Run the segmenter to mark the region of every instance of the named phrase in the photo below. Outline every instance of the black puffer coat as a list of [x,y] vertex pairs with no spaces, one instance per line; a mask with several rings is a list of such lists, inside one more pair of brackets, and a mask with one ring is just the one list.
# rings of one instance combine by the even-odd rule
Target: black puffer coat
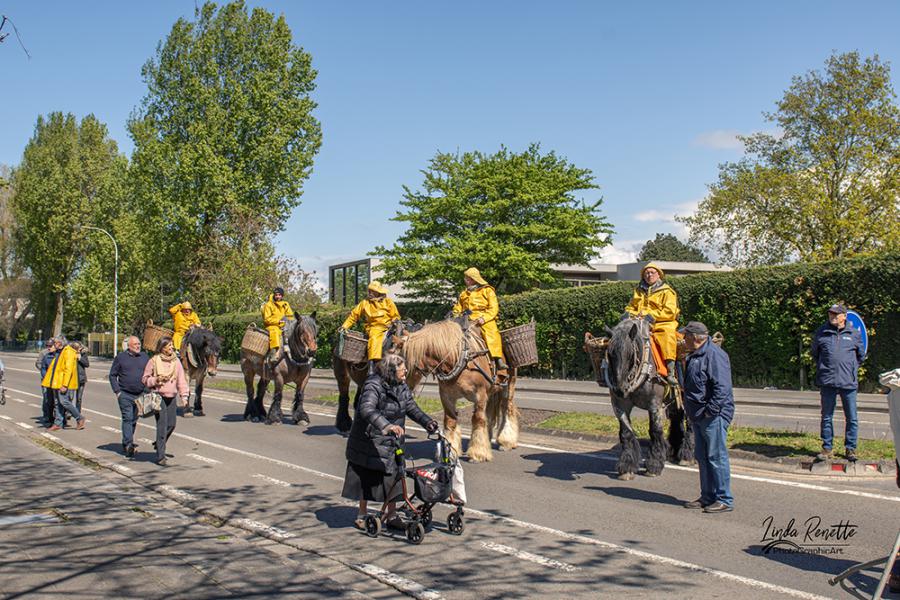
[[367,377],[360,395],[358,407],[349,436],[346,452],[346,457],[349,462],[369,469],[392,474],[398,472],[394,452],[398,442],[393,437],[382,433],[387,425],[398,425],[405,428],[405,420],[407,415],[423,427],[427,427],[433,420],[418,407],[408,386],[404,383],[391,386],[383,381],[379,375],[374,374]]

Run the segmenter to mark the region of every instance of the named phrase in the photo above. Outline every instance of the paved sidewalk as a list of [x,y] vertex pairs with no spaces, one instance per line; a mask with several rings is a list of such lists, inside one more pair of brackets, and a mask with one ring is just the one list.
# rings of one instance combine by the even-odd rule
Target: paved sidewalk
[[70,598],[221,598],[225,597],[360,598],[366,597],[305,566],[303,556],[283,557],[283,547],[239,530],[203,523],[174,503],[120,476],[95,470],[55,454],[13,431],[7,423],[0,426],[0,598],[45,598],[63,596]]

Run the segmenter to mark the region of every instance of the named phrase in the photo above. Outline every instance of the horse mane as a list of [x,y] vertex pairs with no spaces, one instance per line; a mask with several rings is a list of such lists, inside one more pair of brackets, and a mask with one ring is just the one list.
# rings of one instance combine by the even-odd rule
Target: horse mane
[[[612,329],[607,350],[607,359],[610,369],[608,373],[611,384],[617,388],[626,381],[633,370],[641,368],[641,344],[646,336],[640,324],[645,321],[627,317]],[[632,340],[629,335],[632,326],[638,326],[638,335]]]
[[186,336],[186,341],[199,350],[205,345],[209,346],[213,353],[218,354],[221,352],[221,340],[212,330],[199,326],[191,329]]
[[455,320],[445,320],[439,322],[425,325],[419,330],[409,334],[403,346],[403,353],[409,369],[415,368],[424,368],[424,359],[430,358],[451,367],[459,361],[465,335],[469,349],[480,350],[484,348],[484,342],[474,327],[464,331]]

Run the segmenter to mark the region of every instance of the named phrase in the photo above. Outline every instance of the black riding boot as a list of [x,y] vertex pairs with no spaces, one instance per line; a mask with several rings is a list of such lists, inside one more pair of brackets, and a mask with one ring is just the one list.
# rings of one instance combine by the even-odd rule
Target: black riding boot
[[667,380],[670,385],[677,385],[678,381],[676,371],[676,365],[674,360],[666,360],[666,366],[668,373]]

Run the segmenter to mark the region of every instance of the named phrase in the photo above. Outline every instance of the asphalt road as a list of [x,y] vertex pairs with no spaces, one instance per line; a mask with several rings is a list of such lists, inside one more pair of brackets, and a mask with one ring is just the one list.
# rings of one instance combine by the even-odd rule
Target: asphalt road
[[[313,422],[307,427],[253,424],[242,421],[243,399],[223,391],[206,394],[207,417],[180,420],[168,450],[175,455],[165,469],[150,462],[153,420],[141,420],[137,436],[140,447],[135,461],[121,457],[118,408],[105,381],[105,368],[91,368],[85,400],[87,430],[55,432],[60,443],[116,464],[121,473],[199,507],[213,508],[275,537],[356,566],[359,573],[386,580],[420,598],[593,598],[627,593],[630,597],[671,596],[701,598],[852,597],[851,592],[869,594],[877,582],[874,570],[853,577],[849,591],[828,586],[827,578],[854,564],[887,554],[900,522],[900,494],[890,479],[839,479],[778,475],[735,468],[732,477],[737,509],[731,514],[707,515],[680,507],[698,496],[697,471],[669,464],[661,477],[622,482],[614,477],[615,456],[602,448],[579,442],[524,436],[519,450],[495,454],[492,463],[464,465],[469,502],[464,536],[449,536],[442,524],[448,510],[436,510],[437,528],[417,547],[398,537],[369,538],[350,527],[356,508],[339,496],[345,465],[345,439],[335,433],[330,409],[307,405]],[[32,358],[2,355],[7,367],[8,404],[0,409],[4,424],[37,434],[40,396]],[[769,518],[770,530],[787,526],[786,538],[806,546],[806,554],[763,553]],[[415,429],[407,447],[413,456],[428,455],[433,449]],[[818,535],[809,525],[820,523]]]

